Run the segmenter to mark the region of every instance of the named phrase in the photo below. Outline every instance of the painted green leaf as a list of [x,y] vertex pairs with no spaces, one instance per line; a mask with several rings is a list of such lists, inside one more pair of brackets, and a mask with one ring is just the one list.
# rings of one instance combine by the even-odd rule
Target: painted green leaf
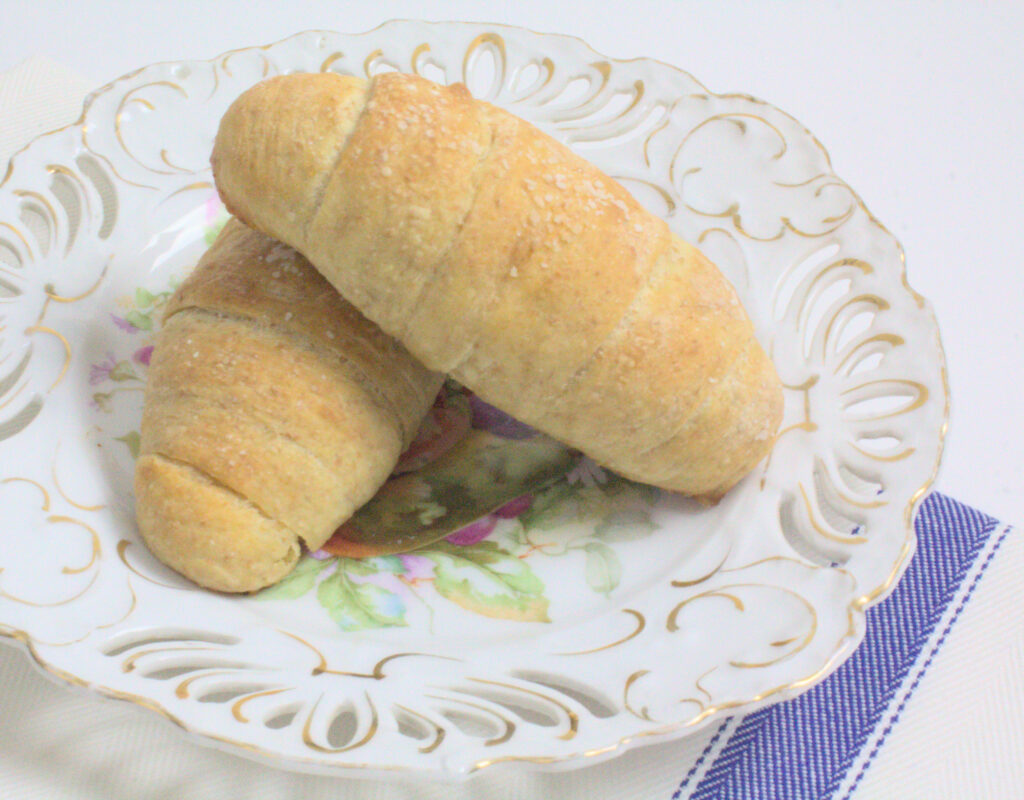
[[152,319],[147,315],[135,310],[128,312],[125,316],[126,321],[139,330],[151,330],[153,327]]
[[123,442],[128,448],[133,459],[137,459],[139,455],[140,441],[140,434],[136,431],[131,431],[120,437],[115,437],[115,440]]
[[318,576],[331,561],[321,561],[310,557],[306,557],[298,562],[292,572],[276,584],[259,592],[255,597],[261,600],[272,600],[295,599],[309,592],[315,584]]
[[204,238],[208,246],[212,246],[227,221],[226,215],[223,219],[218,219],[205,230]]
[[653,522],[648,511],[637,508],[629,508],[611,513],[595,526],[595,535],[607,542],[618,542],[635,540],[645,538],[657,527]]
[[405,570],[402,560],[396,556],[389,555],[387,556],[379,556],[361,559],[342,558],[344,567],[350,574],[361,575],[369,575],[383,573],[402,574]]
[[153,305],[155,299],[154,295],[147,290],[141,287],[136,289],[135,296],[135,304],[140,308],[147,308]]
[[522,547],[529,547],[529,541],[524,527],[520,518],[509,520],[504,527],[500,529],[500,535],[504,537],[515,546]]
[[601,542],[588,542],[583,548],[586,554],[585,574],[588,585],[595,591],[607,595],[619,585],[622,575],[622,566],[613,549]]
[[442,542],[436,544],[432,549],[455,557],[464,559],[496,573],[512,588],[525,594],[542,594],[545,589],[543,582],[539,579],[525,561],[515,556],[496,542],[488,539],[469,546],[457,546]]
[[338,531],[341,538],[370,547],[377,553],[403,553],[427,546],[468,525],[514,499],[540,490],[566,473],[578,457],[561,444],[541,435],[522,440],[505,439],[483,430],[473,429],[447,452],[415,472],[394,477]]
[[440,544],[419,553],[436,564],[434,586],[438,593],[465,609],[488,617],[522,621],[549,622],[548,611],[549,600],[543,596],[544,585],[524,560],[517,558],[490,541],[484,541],[472,546],[462,547]]
[[444,505],[430,501],[425,501],[417,505],[417,518],[421,525],[425,526],[429,526],[438,519],[442,518],[448,513],[447,509]]
[[577,490],[576,486],[565,481],[560,481],[547,488],[536,496],[535,501],[531,508],[518,518],[526,529],[536,528],[544,530],[548,530],[559,527],[574,520],[577,515],[577,507],[575,503],[569,502]]
[[602,487],[606,494],[618,496],[625,495],[632,497],[647,505],[654,505],[661,498],[662,490],[657,487],[632,481],[614,473],[608,472],[608,480]]
[[339,569],[320,583],[317,589],[318,601],[342,630],[350,631],[408,625],[405,619],[406,607],[400,596],[374,584],[354,582],[345,568],[347,559],[339,559]]
[[109,372],[110,379],[118,382],[131,381],[136,381],[140,380],[136,372],[128,361],[123,360],[118,362]]

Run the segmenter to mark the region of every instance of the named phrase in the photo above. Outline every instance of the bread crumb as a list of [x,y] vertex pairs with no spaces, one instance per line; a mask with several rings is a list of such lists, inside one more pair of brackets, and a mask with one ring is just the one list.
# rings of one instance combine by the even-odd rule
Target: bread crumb
[[518,276],[518,270],[516,266],[512,266],[509,272],[509,275],[514,278]]

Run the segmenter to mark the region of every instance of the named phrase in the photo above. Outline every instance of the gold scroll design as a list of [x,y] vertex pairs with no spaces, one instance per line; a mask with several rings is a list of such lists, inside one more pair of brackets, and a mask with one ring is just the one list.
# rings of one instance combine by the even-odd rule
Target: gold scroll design
[[[648,127],[657,127],[667,113],[665,104],[653,102],[648,98],[644,81],[637,79],[626,89],[618,91],[608,90],[597,104],[593,106],[585,117],[572,118],[573,124],[559,124],[559,130],[565,134],[565,141],[570,145],[579,142],[601,142],[608,147],[614,146],[620,140]],[[626,105],[611,116],[600,114],[610,103],[618,95],[627,95]],[[663,187],[648,181],[655,188],[662,193],[668,206],[675,208],[675,201]]]
[[145,170],[160,175],[192,174],[194,170],[179,166],[171,161],[166,147],[160,150],[160,161],[162,166],[156,167],[142,161],[132,150],[125,141],[123,129],[129,110],[137,106],[149,112],[155,111],[157,107],[152,99],[142,96],[143,91],[159,89],[170,90],[188,101],[190,93],[179,83],[165,79],[150,82],[133,88],[122,96],[115,112],[114,121],[115,136],[124,153],[133,161]]
[[[73,355],[72,343],[60,330],[45,321],[52,304],[70,304],[86,299],[96,292],[108,273],[110,262],[109,258],[90,287],[76,295],[66,295],[58,291],[51,282],[42,287],[43,301],[35,321],[21,330],[28,343],[24,358],[10,375],[21,374],[3,392],[0,402],[0,411],[20,398],[21,406],[10,419],[18,419],[17,424],[7,430],[3,438],[12,436],[28,427],[43,409],[45,396],[49,395],[62,383],[68,372]],[[14,254],[22,271],[39,259],[44,260],[43,252],[55,251],[62,238],[66,240],[65,253],[69,252],[74,238],[70,230],[65,230],[56,209],[57,202],[34,190],[14,189],[13,194],[18,197],[23,208],[30,208],[45,224],[47,241],[36,240],[36,248],[29,241],[37,235],[30,228],[27,233],[10,223],[0,221],[0,251]],[[36,342],[48,338],[60,345],[60,361],[55,376],[46,388],[36,392],[25,394],[30,382],[26,374],[27,360],[36,357]],[[75,193],[81,208],[82,219],[89,219],[88,193],[82,178],[75,170],[59,164],[50,164],[45,168],[49,174],[62,176]],[[4,319],[0,316],[0,335],[5,331]],[[0,359],[0,364],[7,360],[9,354]],[[21,282],[25,276],[15,275]],[[0,377],[0,385],[6,383]],[[8,233],[16,238],[10,239]]]
[[[744,136],[751,131],[753,125],[765,126],[777,140],[777,147],[769,158],[773,161],[781,161],[789,150],[790,146],[782,129],[763,114],[752,111],[728,111],[711,115],[689,129],[676,147],[669,164],[668,177],[669,184],[677,189],[681,205],[689,212],[704,217],[728,220],[736,231],[746,239],[763,242],[780,240],[787,232],[804,238],[818,238],[833,233],[853,217],[858,207],[857,197],[844,182],[834,175],[821,173],[809,179],[790,182],[772,181],[772,185],[781,189],[801,190],[814,188],[810,196],[816,201],[823,201],[825,190],[831,188],[842,190],[848,199],[844,209],[823,212],[815,230],[799,227],[790,214],[781,214],[777,230],[769,234],[754,234],[744,223],[739,202],[734,202],[721,209],[710,210],[699,208],[685,200],[687,181],[705,170],[700,165],[686,166],[684,150],[698,132],[713,124],[731,124]],[[644,155],[649,162],[649,143],[651,138],[664,129],[663,125],[652,130],[644,144]]]
[[576,656],[587,655],[617,647],[639,636],[644,630],[646,626],[645,616],[638,610],[630,608],[625,608],[620,611],[631,618],[633,628],[626,634],[606,643],[580,650],[554,653],[558,656]]
[[[174,669],[180,678],[173,688],[177,699],[220,703],[228,708],[233,719],[240,723],[249,723],[257,718],[251,714],[254,702],[259,706],[258,718],[264,722],[287,712],[294,719],[287,724],[299,726],[302,743],[315,753],[336,754],[358,749],[371,741],[379,730],[379,712],[369,690],[345,693],[341,707],[329,683],[312,694],[308,691],[313,685],[282,685],[275,674],[277,670],[261,665],[249,664],[234,658],[231,649],[238,641],[225,641],[217,636],[186,633],[180,636],[159,635],[159,642],[153,637],[125,647],[118,647],[110,654],[119,658],[121,673],[133,672],[144,678],[162,678],[162,670]],[[309,677],[340,676],[374,682],[387,680],[387,666],[400,658],[422,657],[459,661],[451,657],[426,653],[401,652],[383,656],[367,671],[339,669],[331,666],[321,650],[299,635],[281,629],[282,634],[297,642],[317,658]],[[359,733],[346,742],[333,744],[316,730],[329,730],[330,722],[323,719],[325,714],[335,717],[341,713],[355,713]],[[436,729],[433,741],[420,747],[420,752],[429,752],[439,746],[446,733],[431,716],[404,706],[395,706]],[[353,712],[352,707],[357,700],[361,708]],[[515,732],[513,724],[508,733]]]
[[[53,507],[54,495],[48,488],[38,481],[28,477],[14,476],[0,479],[0,487],[7,485],[28,485],[39,494],[38,510],[44,514],[44,530],[56,526],[73,531],[75,536],[84,537],[88,551],[87,558],[78,563],[69,563],[61,565],[59,574],[73,580],[78,576],[89,575],[88,581],[83,585],[73,587],[66,596],[50,600],[40,600],[18,595],[3,588],[2,577],[5,567],[0,564],[0,597],[23,606],[41,609],[67,606],[84,597],[94,586],[99,578],[103,552],[102,542],[97,528],[77,516],[78,512],[94,512],[105,508],[103,504],[88,504],[80,502],[71,497],[59,481],[56,468],[56,452],[50,474],[55,495],[74,510],[67,513],[57,513]],[[77,638],[60,641],[48,641],[38,637],[33,640],[37,643],[55,647],[63,647],[83,641],[96,631],[116,627],[133,613],[137,605],[137,597],[130,581],[125,578],[130,597],[128,608],[122,616],[112,621],[96,625]],[[54,552],[59,552],[60,548],[54,547]]]
[[217,57],[203,62],[191,62],[189,69],[191,73],[192,66],[200,66],[209,70],[212,78],[212,88],[206,100],[213,99],[220,87],[220,74],[221,70],[227,77],[234,77],[234,73],[230,65],[231,61],[237,56],[257,54],[260,60],[261,68],[260,79],[268,77],[274,67],[265,52],[272,48],[273,44],[261,46],[229,50]]
[[[830,498],[834,509],[856,528],[865,525],[864,511],[883,507],[889,502],[884,495],[886,462],[900,461],[914,454],[913,446],[884,452],[869,450],[857,443],[859,438],[886,435],[901,439],[900,430],[913,423],[905,418],[896,426],[892,420],[920,409],[928,401],[928,388],[919,381],[888,377],[886,355],[907,343],[901,335],[878,331],[874,323],[840,346],[840,334],[852,317],[868,312],[875,317],[891,307],[885,299],[873,293],[858,291],[857,280],[876,274],[875,266],[861,259],[845,257],[826,263],[805,279],[788,301],[785,317],[792,319],[798,311],[800,329],[793,334],[806,340],[805,324],[821,293],[838,281],[850,281],[846,295],[833,302],[831,312],[816,323],[815,338],[820,346],[811,353],[830,374],[823,402],[843,406],[842,427],[847,434],[835,453],[815,457],[796,486],[806,512],[806,520],[817,534],[846,545],[865,543],[865,537],[837,532],[815,512],[818,497]],[[780,430],[779,438],[798,431],[813,435],[819,427],[813,416],[811,395],[823,375],[816,373],[799,385],[783,384],[787,390],[802,394],[803,419]],[[850,414],[848,408],[860,402],[886,396],[907,398],[905,402],[882,413]],[[879,469],[870,471],[878,477],[858,488],[845,479],[841,466],[858,477],[865,474],[864,459],[874,460]],[[855,374],[857,366],[870,357],[882,357],[870,371]]]
[[[236,643],[220,641],[216,638],[186,634],[179,637],[161,636],[157,645],[152,638],[116,650],[121,672],[160,678],[163,670],[172,669],[181,674],[173,692],[178,699],[228,704],[233,719],[248,724],[258,717],[264,721],[287,712],[294,718],[288,725],[299,725],[302,744],[317,753],[334,754],[357,749],[371,742],[379,727],[379,712],[369,690],[344,695],[342,713],[352,713],[352,701],[359,699],[365,718],[359,726],[360,733],[343,744],[331,744],[315,731],[328,729],[329,723],[316,719],[339,705],[329,687],[315,693],[315,700],[297,686],[282,686],[264,666],[244,664],[232,658],[230,647]],[[577,736],[581,718],[568,702],[541,691],[506,681],[468,676],[468,684],[442,693],[424,694],[422,699],[439,701],[443,712],[462,714],[499,721],[502,730],[482,743],[489,748],[511,741],[518,725],[501,707],[503,697],[543,703],[562,721],[562,729],[552,735],[564,741]],[[309,676],[341,676],[374,682],[388,679],[387,665],[402,658],[423,657],[459,661],[451,657],[427,653],[401,652],[382,657],[367,671],[332,668],[321,650],[297,634],[281,630],[283,634],[296,641],[317,658]],[[435,750],[450,732],[435,713],[395,702],[394,713],[405,713],[433,731],[432,739],[418,748],[423,754]],[[260,708],[255,718],[250,711],[254,702]]]
[[184,583],[177,585],[161,581],[149,575],[132,563],[128,556],[128,550],[136,543],[126,539],[121,539],[116,546],[116,550],[119,560],[130,573],[151,584],[165,589],[195,593],[202,590],[190,583]]
[[[22,644],[34,662],[45,672],[57,680],[97,693],[103,696],[127,702],[156,713],[182,730],[231,747],[242,753],[272,761],[280,760],[280,753],[243,741],[198,728],[172,712],[164,705],[149,697],[113,688],[93,681],[89,681],[56,666],[40,654],[38,645],[45,644],[25,631],[0,623],[0,635]],[[413,768],[403,765],[380,763],[373,763],[372,769],[391,772],[411,773]],[[323,759],[318,757],[289,757],[292,762],[310,766],[323,766]],[[331,763],[335,768],[361,771],[371,767],[369,763]],[[267,695],[275,694],[272,689],[263,693]],[[245,699],[255,699],[255,695],[248,695]],[[240,700],[232,707],[239,707]],[[249,721],[243,716],[241,722]]]
[[[601,59],[580,65],[576,73],[568,74],[561,70],[553,59],[541,52],[529,55],[522,64],[510,62],[503,48],[494,50],[501,56],[503,81],[501,91],[507,93],[506,101],[512,105],[524,105],[549,111],[550,121],[565,129],[565,124],[583,120],[604,108],[615,94],[609,89],[613,66],[607,59]],[[618,118],[637,106],[643,98],[645,91],[644,81],[634,81],[628,90],[632,95],[627,109],[616,116]],[[539,71],[529,85],[517,86],[518,79],[525,68],[533,66]],[[580,96],[566,99],[571,88],[581,81],[587,84]],[[463,63],[468,65],[471,55],[468,51]]]
[[[39,510],[46,514],[44,518],[47,530],[51,526],[70,526],[83,536],[88,545],[89,557],[84,563],[66,564],[61,567],[60,574],[67,576],[79,576],[90,572],[90,578],[84,586],[76,586],[70,594],[59,599],[42,601],[18,596],[7,591],[0,584],[0,597],[22,605],[40,608],[63,606],[74,602],[87,593],[95,583],[99,574],[98,567],[102,552],[100,537],[95,528],[80,519],[67,514],[52,513],[50,493],[43,485],[32,479],[24,477],[10,477],[0,480],[0,485],[7,485],[23,483],[34,487],[40,494]],[[0,577],[6,568],[0,564]]]
[[[162,92],[185,101],[194,101],[193,97],[183,83],[167,78],[162,78],[131,87],[120,99],[114,114],[114,135],[125,155],[138,166],[152,174],[162,176],[192,176],[209,170],[205,163],[196,168],[184,166],[175,162],[166,146],[160,149],[157,164],[146,162],[130,147],[126,138],[127,123],[132,111],[172,113],[161,106],[157,95]],[[218,90],[220,82],[219,71],[230,77],[235,76],[230,64],[233,59],[248,52],[247,50],[232,50],[220,57],[216,64],[211,62],[201,65],[210,70],[212,86],[209,96],[200,102],[205,102],[214,97]],[[83,125],[83,141],[91,153],[104,161],[114,175],[126,183],[143,188],[158,189],[159,187],[127,180],[110,161],[88,146],[85,129]],[[264,51],[269,48],[251,48],[259,56],[261,67],[259,79],[267,78],[274,67]],[[321,71],[329,69],[333,56],[328,56]],[[342,53],[336,53],[337,58],[342,58]]]
[[[339,676],[374,681],[384,681],[388,676],[385,667],[395,661],[408,658],[437,658],[450,661],[460,661],[456,658],[437,654],[414,652],[397,652],[382,657],[367,671],[340,669],[330,666],[324,652],[302,637],[292,632],[281,630],[279,632],[297,642],[317,657],[317,662],[310,671],[310,677],[329,676]],[[368,691],[364,690],[363,697],[372,717],[361,738],[352,740],[342,745],[334,746],[316,741],[312,734],[312,720],[320,703],[327,695],[322,693],[307,715],[302,731],[302,741],[310,749],[323,753],[340,753],[355,749],[370,742],[378,729],[378,712]],[[394,704],[394,708],[415,718],[433,728],[434,735],[432,741],[418,748],[420,753],[428,753],[439,747],[448,732],[436,719],[421,712],[399,704]],[[243,697],[236,702],[232,710],[237,720],[242,706],[253,698]],[[278,694],[286,691],[278,689]],[[266,692],[256,696],[272,693]]]
[[469,85],[471,80],[470,75],[478,66],[479,60],[484,53],[490,53],[493,59],[493,73],[490,86],[480,93],[480,98],[491,99],[497,97],[504,87],[508,70],[508,59],[504,37],[499,34],[491,31],[487,31],[476,36],[467,47],[462,60],[462,75],[464,84]]
[[[614,88],[611,79],[611,65],[606,61],[597,61],[587,65],[587,69],[576,74],[565,76],[556,84],[550,83],[555,72],[546,59],[539,63],[543,77],[524,95],[515,99],[515,103],[520,104],[528,102],[539,109],[549,107],[550,122],[556,126],[559,138],[569,147],[578,142],[602,143],[605,147],[614,147],[619,140],[645,128],[658,126],[667,112],[666,104],[652,101],[643,80],[637,78],[621,89]],[[613,175],[619,181],[624,177],[643,184],[660,195],[667,208],[674,211],[676,204],[675,198],[658,182],[640,174],[628,176]],[[587,86],[582,96],[560,106],[557,104],[577,81],[587,81]],[[603,113],[615,98],[625,95],[625,105],[612,113]],[[550,85],[551,90],[541,95],[541,91]]]
[[[455,687],[433,687],[444,690],[444,694],[426,694],[426,698],[439,701],[440,705],[433,707],[435,712],[449,718],[451,714],[468,716],[488,726],[496,721],[503,727],[497,735],[489,736],[481,743],[487,748],[504,744],[512,739],[521,724],[536,725],[535,721],[525,717],[522,707],[545,708],[545,716],[554,717],[558,733],[550,733],[557,739],[568,742],[577,736],[580,726],[580,715],[567,700],[555,697],[550,693],[507,680],[497,680],[489,678],[467,677],[468,684]],[[520,724],[511,718],[510,713],[520,719]]]
[[[369,719],[361,736],[343,744],[331,744],[327,737],[316,733],[315,728],[330,728],[330,721],[324,724],[323,715],[332,713],[329,692],[321,689],[312,696],[295,685],[282,685],[276,669],[238,659],[231,650],[239,642],[197,632],[186,632],[176,636],[154,631],[152,635],[128,646],[117,648],[109,654],[118,659],[121,673],[134,673],[145,679],[163,679],[167,669],[175,672],[174,696],[179,700],[221,704],[238,723],[249,724],[257,718],[252,715],[253,703],[273,697],[271,705],[264,703],[259,707],[258,718],[266,724],[268,720],[287,714],[293,718],[289,725],[298,724],[303,745],[318,753],[339,753],[357,749],[370,741],[378,730],[378,712],[368,692],[361,695]],[[308,645],[300,637],[291,637]]]
[[[725,664],[736,669],[765,669],[792,658],[807,648],[818,634],[819,624],[817,611],[813,603],[794,589],[770,584],[747,582],[718,584],[685,598],[675,605],[665,618],[666,629],[670,634],[679,630],[679,614],[691,604],[700,601],[728,602],[737,612],[745,613],[748,607],[740,593],[745,589],[766,589],[780,592],[793,599],[806,615],[806,625],[804,629],[786,637],[769,642],[767,646],[782,650],[777,656],[756,660],[732,658]],[[694,705],[695,714],[683,723],[683,727],[690,727],[721,711],[742,706],[814,683],[831,669],[827,664],[806,677],[759,692],[756,698],[715,703],[711,694],[702,682],[724,665],[714,665],[695,680],[696,692],[679,698],[676,703]],[[723,561],[718,567],[696,579],[672,582],[675,587],[691,588],[706,583],[717,575],[741,572],[766,563],[789,562],[809,570],[830,569],[845,575],[852,581],[852,575],[840,568],[823,567],[785,556],[772,556],[741,566],[726,568]],[[638,683],[652,673],[653,669],[638,669],[628,674],[623,686],[623,708],[633,716],[646,722],[659,723],[646,706],[636,704],[631,695]],[[852,603],[847,609],[847,626],[836,645],[836,653],[856,634],[856,619]],[[669,723],[669,730],[679,726]]]

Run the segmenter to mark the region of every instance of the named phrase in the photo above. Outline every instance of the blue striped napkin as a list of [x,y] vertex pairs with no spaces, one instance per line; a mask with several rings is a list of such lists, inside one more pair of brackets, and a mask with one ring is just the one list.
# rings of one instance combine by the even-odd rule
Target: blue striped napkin
[[672,800],[765,800],[769,798],[848,800],[853,794],[948,635],[1011,528],[942,494],[931,494],[921,506],[915,521],[919,547],[904,576],[888,598],[867,612],[867,637],[851,658],[829,678],[795,700],[721,721],[693,766],[682,776]]

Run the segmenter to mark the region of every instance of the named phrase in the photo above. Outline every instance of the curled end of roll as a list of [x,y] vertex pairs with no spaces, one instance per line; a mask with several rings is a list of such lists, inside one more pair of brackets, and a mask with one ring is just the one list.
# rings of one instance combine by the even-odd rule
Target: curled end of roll
[[333,73],[296,73],[269,78],[246,90],[229,106],[221,120],[210,159],[217,190],[228,211],[254,229],[297,246],[322,199],[323,189],[343,146],[366,101],[369,81]]
[[237,593],[254,591],[275,583],[292,570],[300,555],[301,549],[296,535],[280,523],[265,516],[252,504],[190,467],[155,454],[145,454],[137,461],[135,474],[136,510],[139,529],[146,544],[158,559],[201,586],[220,591]]

